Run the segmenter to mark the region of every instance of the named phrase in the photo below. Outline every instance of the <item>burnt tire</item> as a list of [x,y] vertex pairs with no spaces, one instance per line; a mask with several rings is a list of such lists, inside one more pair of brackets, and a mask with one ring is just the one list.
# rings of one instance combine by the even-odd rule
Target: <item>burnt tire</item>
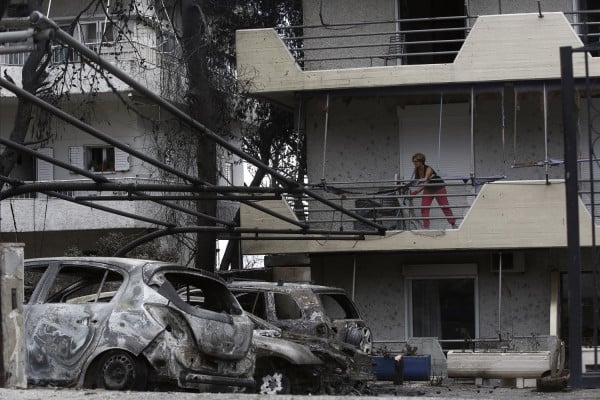
[[262,394],[291,394],[291,383],[288,371],[282,368],[273,368],[260,371],[255,375],[257,393]]
[[115,350],[107,353],[101,357],[94,371],[96,387],[108,390],[141,390],[146,389],[147,369],[141,360],[126,352],[119,350]]
[[358,348],[363,352],[367,354],[371,354],[373,345],[372,340],[372,335],[371,330],[367,327],[356,327],[356,326],[349,329],[346,334],[345,342],[350,344]]

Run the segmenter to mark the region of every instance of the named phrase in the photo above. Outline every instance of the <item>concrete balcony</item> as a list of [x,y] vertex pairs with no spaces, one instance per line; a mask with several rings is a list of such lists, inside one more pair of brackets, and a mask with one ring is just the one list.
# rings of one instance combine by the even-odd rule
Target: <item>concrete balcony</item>
[[[470,206],[462,211],[455,208],[453,210],[462,220],[457,229],[441,228],[424,229],[406,230],[389,229],[385,236],[366,236],[366,240],[350,241],[305,240],[299,241],[273,240],[247,240],[243,242],[244,254],[356,252],[455,250],[549,248],[566,247],[566,229],[565,187],[563,181],[552,180],[548,184],[544,181],[519,181],[493,182],[483,185],[479,191],[469,202]],[[242,227],[289,228],[289,224],[280,221],[242,205]],[[592,220],[591,215],[584,201],[580,199],[579,211],[581,246],[589,246],[592,240],[591,233]],[[270,203],[271,208],[284,209],[276,203]],[[596,224],[596,236],[600,232]]]
[[[275,29],[239,30],[236,37],[238,74],[241,80],[248,80],[250,92],[292,105],[294,92],[358,90],[420,87],[440,85],[460,85],[465,86],[503,82],[556,81],[560,79],[559,48],[563,46],[581,47],[584,43],[563,12],[544,13],[543,19],[537,14],[513,14],[480,16],[473,24],[453,60],[441,63],[415,64],[404,64],[393,61],[383,65],[381,50],[372,52],[370,57],[362,56],[349,57],[353,63],[327,61],[303,61],[307,68],[303,70]],[[584,76],[584,54],[578,54],[574,60],[575,76]],[[600,74],[600,60],[590,59],[590,75]],[[352,49],[347,49],[347,54],[352,55]],[[313,47],[306,54],[317,50]]]

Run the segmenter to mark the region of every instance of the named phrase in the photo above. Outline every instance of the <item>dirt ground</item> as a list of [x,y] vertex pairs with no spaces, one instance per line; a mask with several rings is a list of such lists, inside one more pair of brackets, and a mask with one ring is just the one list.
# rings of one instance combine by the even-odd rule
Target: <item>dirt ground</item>
[[347,396],[295,396],[287,395],[271,396],[237,393],[229,394],[167,392],[111,392],[100,390],[50,389],[0,389],[0,400],[116,400],[163,400],[167,398],[177,398],[177,400],[250,400],[270,398],[274,400],[300,399],[323,400],[375,399],[382,400],[387,399],[420,398],[425,400],[436,399],[476,399],[480,400],[491,399],[503,400],[516,399],[533,399],[556,400],[568,399],[595,400],[600,399],[600,389],[586,389],[574,390],[568,389],[562,392],[548,393],[537,392],[535,388],[520,389],[487,385],[460,384],[453,382],[445,382],[437,386],[428,383],[414,382],[408,382],[401,386],[395,386],[387,382],[378,382],[372,385],[373,393],[368,396],[351,395]]
[[401,386],[395,386],[388,383],[377,383],[378,389],[378,397],[383,396],[418,397],[436,399],[477,399],[481,400],[486,399],[499,399],[503,400],[516,399],[543,399],[547,400],[572,399],[600,399],[600,389],[583,389],[575,390],[568,388],[559,392],[539,392],[534,388],[526,388],[520,389],[512,387],[504,387],[492,384],[479,385],[449,382],[445,382],[438,386],[427,383],[414,383],[406,383]]

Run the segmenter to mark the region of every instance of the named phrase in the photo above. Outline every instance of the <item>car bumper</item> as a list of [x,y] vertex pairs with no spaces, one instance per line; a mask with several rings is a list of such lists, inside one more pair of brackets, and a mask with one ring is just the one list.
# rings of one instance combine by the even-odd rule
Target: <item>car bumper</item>
[[255,383],[254,379],[243,377],[232,377],[201,374],[190,372],[182,372],[179,377],[178,385],[183,388],[195,389],[204,387],[205,385],[235,387],[254,387]]

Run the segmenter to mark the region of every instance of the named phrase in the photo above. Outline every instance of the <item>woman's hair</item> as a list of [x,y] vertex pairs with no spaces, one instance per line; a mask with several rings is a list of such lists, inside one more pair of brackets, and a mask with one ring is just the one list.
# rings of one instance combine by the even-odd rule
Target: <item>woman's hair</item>
[[415,153],[412,157],[411,161],[412,160],[416,160],[420,161],[424,163],[426,160],[426,158],[424,154],[422,153]]

